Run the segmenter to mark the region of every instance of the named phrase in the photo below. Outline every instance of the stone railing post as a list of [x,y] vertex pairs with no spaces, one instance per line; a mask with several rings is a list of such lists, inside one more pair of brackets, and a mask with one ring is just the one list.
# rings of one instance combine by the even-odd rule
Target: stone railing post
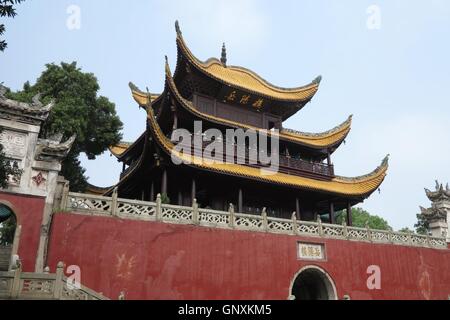
[[263,230],[267,232],[269,230],[267,214],[266,208],[263,208],[261,216],[262,218],[262,224]]
[[369,223],[370,222],[366,221],[365,225],[367,236],[367,240],[371,242],[372,242],[372,233],[370,228]]
[[15,267],[14,271],[14,275],[11,293],[11,298],[14,299],[18,299],[20,294],[21,288],[21,281],[22,265],[20,261],[17,261],[17,265]]
[[388,234],[388,242],[392,244],[394,243],[393,236],[393,230],[391,229],[389,229]]
[[162,219],[162,215],[161,200],[161,194],[158,194],[156,200],[155,217],[156,220],[159,221]]
[[200,221],[199,216],[199,210],[198,206],[197,199],[194,198],[193,200],[192,209],[192,216],[193,224],[195,225],[199,225]]
[[235,216],[234,205],[231,203],[230,202],[228,211],[229,215],[229,227],[233,229],[234,229],[235,225]]
[[408,244],[411,245],[413,244],[412,235],[413,235],[412,231],[409,231],[407,232],[408,236]]
[[323,236],[323,228],[321,219],[320,215],[317,215],[318,231],[320,236]]
[[292,231],[294,235],[297,235],[298,234],[298,230],[297,221],[296,212],[294,211],[292,215]]
[[65,182],[63,188],[61,200],[61,202],[60,206],[63,211],[70,209],[71,208],[68,208],[69,189],[69,182]]
[[56,276],[54,288],[54,296],[53,294],[54,299],[61,299],[64,284],[63,280],[64,274],[64,263],[60,261],[61,262],[58,262],[56,270]]
[[114,188],[112,195],[111,210],[112,217],[113,216],[117,216],[118,202],[118,192],[117,188],[118,187]]
[[346,239],[348,239],[348,229],[347,224],[345,220],[342,221],[343,231],[343,237]]

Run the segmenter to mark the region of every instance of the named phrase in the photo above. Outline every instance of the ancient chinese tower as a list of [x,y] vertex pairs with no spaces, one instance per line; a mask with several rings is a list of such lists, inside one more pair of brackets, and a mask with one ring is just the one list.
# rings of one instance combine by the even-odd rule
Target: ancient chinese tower
[[[353,178],[337,177],[331,159],[332,155],[342,143],[350,131],[352,117],[331,130],[321,133],[305,133],[283,127],[283,122],[301,110],[316,95],[321,80],[320,76],[307,85],[295,88],[282,88],[271,84],[252,71],[245,68],[227,65],[226,49],[223,45],[221,60],[213,58],[203,62],[196,58],[185,43],[177,22],[176,26],[177,36],[176,40],[178,61],[173,75],[166,60],[165,88],[162,94],[158,95],[143,92],[131,83],[132,94],[137,103],[147,111],[147,130],[133,143],[122,143],[111,148],[111,152],[124,164],[120,182],[105,192],[110,195],[116,186],[120,197],[127,198],[154,201],[158,193],[166,196],[168,203],[190,206],[195,198],[202,207],[226,211],[231,202],[239,213],[261,213],[264,207],[269,216],[290,217],[294,211],[299,220],[315,220],[319,214],[330,222],[334,222],[334,213],[338,210],[347,209],[365,199],[381,185],[388,167],[387,157],[371,174]],[[171,157],[175,142],[170,140],[173,130],[181,128],[189,130],[195,140],[194,121],[202,121],[203,129],[218,129],[224,133],[228,129],[251,129],[267,131],[267,135],[276,134],[279,141],[279,169],[276,174],[265,176],[257,166],[247,164],[211,164],[195,160],[190,164],[174,165]],[[194,158],[203,154],[194,151]],[[245,155],[249,156],[249,145]]]

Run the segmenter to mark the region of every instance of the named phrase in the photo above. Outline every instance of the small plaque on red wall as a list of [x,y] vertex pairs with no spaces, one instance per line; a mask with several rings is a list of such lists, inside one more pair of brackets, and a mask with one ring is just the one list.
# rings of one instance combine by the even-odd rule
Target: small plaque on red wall
[[325,248],[324,244],[313,243],[299,242],[298,243],[298,258],[302,260],[318,260],[318,261],[326,259],[326,255]]

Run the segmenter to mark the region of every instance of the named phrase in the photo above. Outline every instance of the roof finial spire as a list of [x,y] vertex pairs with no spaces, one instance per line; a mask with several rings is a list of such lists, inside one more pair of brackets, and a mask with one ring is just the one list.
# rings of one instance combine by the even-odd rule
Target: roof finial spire
[[222,48],[221,61],[224,66],[226,66],[227,60],[227,56],[225,44],[224,42]]

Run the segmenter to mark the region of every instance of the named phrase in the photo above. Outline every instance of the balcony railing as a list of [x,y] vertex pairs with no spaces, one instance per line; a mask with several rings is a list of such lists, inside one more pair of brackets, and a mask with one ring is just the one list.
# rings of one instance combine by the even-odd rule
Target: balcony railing
[[38,273],[22,272],[20,263],[15,270],[8,272],[0,272],[0,299],[41,300],[108,300],[108,298],[80,284],[74,285],[64,276],[64,265],[61,261],[57,267],[56,274],[50,274],[47,267],[43,273]]
[[[334,166],[319,162],[314,162],[292,157],[282,154],[278,154],[279,164],[278,172],[296,175],[314,174],[328,178],[334,178]],[[194,143],[190,145],[187,143],[180,144],[185,150],[189,150],[196,156],[209,158],[215,160],[219,160],[225,163],[227,162],[227,154],[226,156],[227,147],[230,148],[230,144],[228,142],[223,142],[223,153],[216,154],[211,157],[207,154],[205,154],[205,148],[212,142],[202,141],[202,150],[193,147]],[[250,152],[256,150],[251,150],[247,147],[244,148],[244,155],[238,154],[239,147],[235,144],[231,144],[231,147],[234,151],[234,155],[233,162],[249,166],[261,168],[266,168],[270,165],[265,165],[257,161],[253,164],[249,162],[250,156]],[[270,157],[270,153],[266,156]],[[258,160],[257,158],[252,160]]]
[[427,236],[410,233],[395,232],[365,228],[350,227],[344,224],[340,225],[322,223],[319,216],[318,221],[298,221],[294,213],[291,219],[286,219],[270,217],[263,211],[261,215],[236,213],[231,204],[228,211],[222,211],[199,208],[195,200],[192,207],[179,206],[162,204],[160,194],[155,202],[151,202],[123,199],[118,199],[116,191],[111,197],[72,193],[65,192],[62,198],[62,210],[79,214],[113,217],[124,219],[155,221],[180,224],[191,224],[199,226],[284,234],[364,241],[375,243],[386,243],[413,246],[446,249],[447,245],[445,238]]

